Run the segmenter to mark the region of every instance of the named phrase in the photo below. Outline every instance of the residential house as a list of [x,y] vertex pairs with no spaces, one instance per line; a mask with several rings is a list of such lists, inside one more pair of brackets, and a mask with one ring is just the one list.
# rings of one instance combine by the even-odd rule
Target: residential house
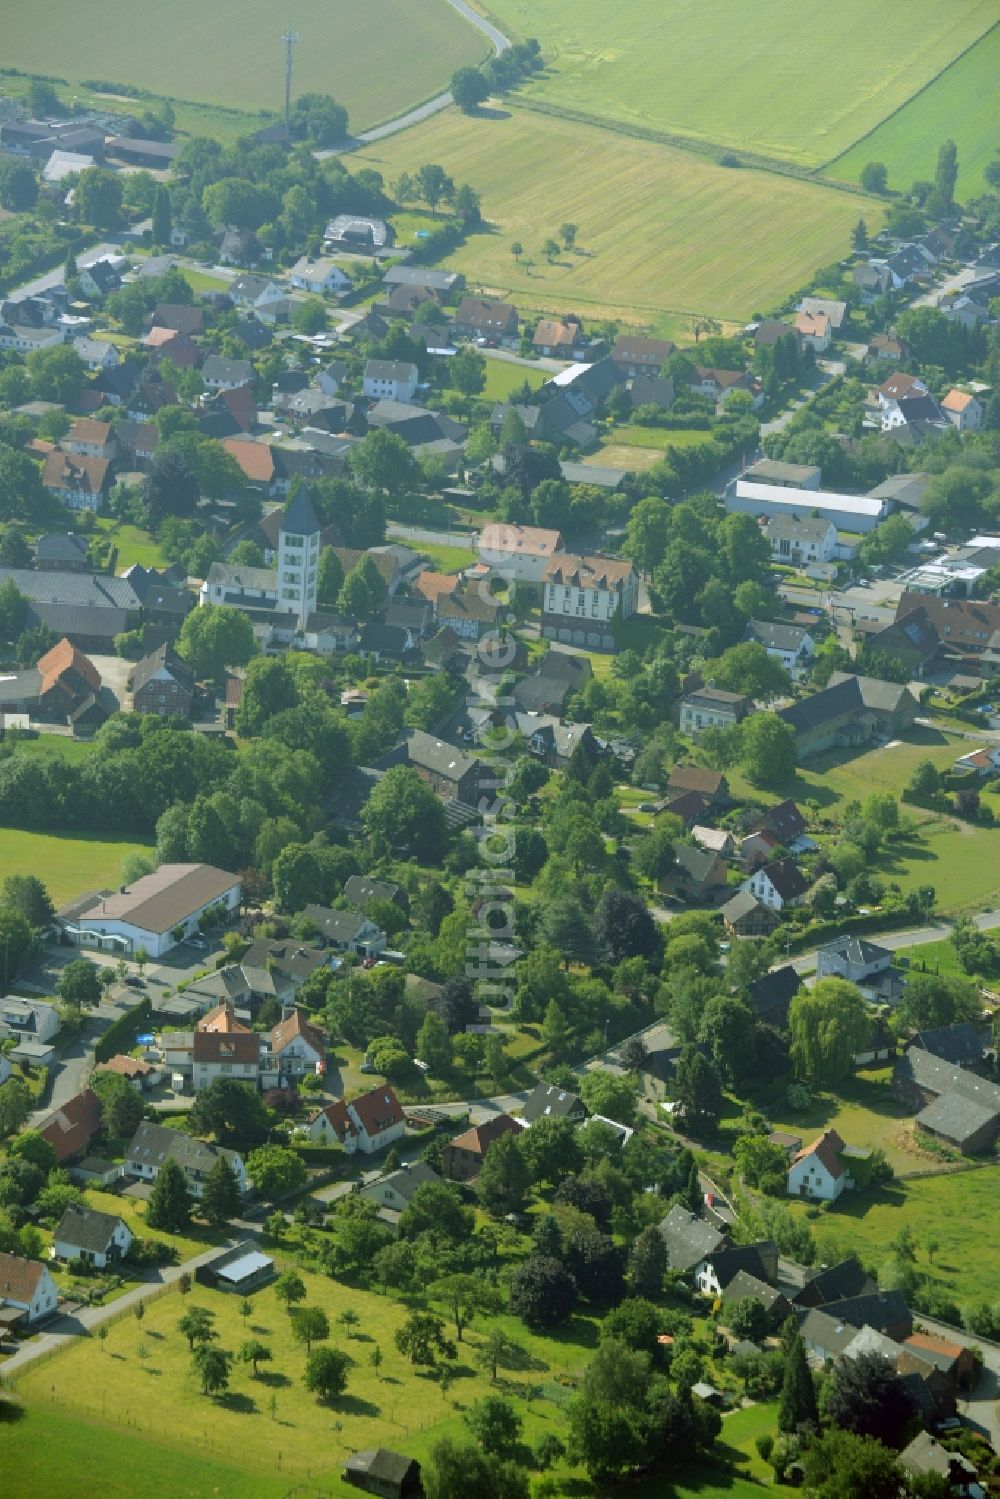
[[969,752],[957,758],[953,767],[957,772],[966,772],[977,778],[981,779],[1000,773],[1000,746],[990,745]]
[[[119,290],[121,283],[121,272],[124,262],[119,257],[113,260],[109,258],[101,258],[87,266],[78,266],[77,274],[81,289],[87,298],[101,301],[111,293]],[[82,168],[70,167],[70,170],[81,170]],[[64,153],[53,153],[60,156]]]
[[919,1110],[915,1118],[918,1127],[967,1156],[990,1148],[1000,1134],[1000,1085],[976,1074],[965,1067],[939,1057],[918,1046],[911,1046],[897,1062],[893,1074],[892,1087],[894,1095],[911,1108]]
[[787,1028],[790,1005],[802,985],[801,977],[791,965],[785,964],[764,974],[749,985],[746,992],[746,1003],[756,1020],[783,1030]]
[[266,276],[244,273],[235,277],[227,289],[227,294],[231,302],[237,307],[253,313],[259,316],[270,308],[286,299],[285,291],[277,282]]
[[848,1256],[844,1260],[816,1271],[807,1271],[802,1288],[796,1292],[792,1298],[796,1306],[803,1308],[827,1306],[832,1303],[869,1294],[877,1290],[876,1282],[870,1277],[856,1257]]
[[804,818],[793,800],[787,799],[768,807],[758,820],[756,827],[765,829],[774,835],[781,843],[792,851],[796,851],[795,845],[800,844],[805,836],[806,826]]
[[100,726],[114,709],[112,705],[97,702],[102,688],[101,677],[94,664],[65,637],[38,660],[35,668],[39,675],[37,718],[51,722],[70,723],[74,728]]
[[657,888],[661,893],[674,896],[689,902],[700,902],[709,901],[721,890],[725,890],[727,882],[725,862],[716,851],[679,843],[675,848],[674,863],[671,869],[659,879]]
[[721,409],[737,391],[746,393],[750,398],[753,409],[757,410],[763,405],[764,395],[761,382],[748,372],[695,366],[690,387],[691,393],[711,399]]
[[47,1267],[39,1262],[6,1252],[0,1252],[0,1326],[16,1326],[21,1323],[32,1325],[55,1313],[58,1299],[57,1287]]
[[686,1274],[729,1243],[726,1233],[714,1225],[697,1217],[681,1204],[676,1204],[658,1226],[666,1248],[668,1269]]
[[975,395],[952,388],[941,401],[941,409],[952,424],[960,432],[971,431],[975,432],[981,430],[984,413],[983,404]]
[[929,1431],[920,1431],[899,1454],[899,1465],[915,1479],[921,1479],[928,1475],[936,1475],[946,1483],[948,1493],[958,1499],[968,1495],[981,1499],[987,1490],[977,1481],[978,1472],[974,1463],[960,1451],[947,1449]]
[[171,1158],[182,1167],[190,1193],[196,1198],[201,1198],[206,1178],[220,1159],[226,1159],[236,1176],[238,1190],[244,1195],[249,1189],[249,1181],[243,1159],[238,1152],[200,1140],[161,1125],[143,1120],[125,1151],[125,1173],[147,1183],[155,1181],[166,1160]]
[[464,276],[460,273],[438,269],[398,264],[391,267],[383,276],[383,283],[386,287],[401,286],[421,286],[445,296],[462,289],[464,285]]
[[778,660],[783,667],[791,673],[800,674],[808,666],[815,649],[812,637],[804,626],[753,619],[748,622],[746,640],[762,645],[769,656]]
[[256,377],[256,372],[251,361],[244,359],[231,359],[212,353],[206,359],[201,370],[201,378],[206,388],[211,391],[224,391],[252,385]]
[[944,317],[969,331],[973,331],[990,319],[990,311],[985,298],[986,294],[981,286],[975,286],[976,295],[965,293],[952,299],[944,299],[939,309]]
[[817,956],[817,977],[838,977],[857,985],[865,997],[871,1000],[887,998],[898,1000],[901,987],[899,970],[893,970],[893,955],[891,951],[862,937],[847,934],[820,947]]
[[368,359],[365,366],[363,380],[364,395],[375,402],[385,399],[408,405],[414,401],[419,377],[417,366],[408,361]]
[[324,242],[327,249],[349,250],[356,253],[369,254],[392,247],[395,237],[393,227],[383,220],[368,216],[343,213],[338,215],[328,223],[324,231]]
[[159,431],[154,422],[140,422],[124,418],[115,421],[113,426],[114,436],[119,462],[133,469],[144,469],[152,457],[159,439]]
[[725,829],[716,829],[695,824],[691,830],[691,835],[700,847],[714,853],[723,859],[731,859],[735,852],[735,843],[731,833]]
[[162,717],[179,717],[190,718],[194,699],[195,675],[189,664],[168,644],[164,643],[154,651],[137,662],[130,676],[130,688],[132,695],[132,711],[139,713],[154,713]]
[[866,359],[898,363],[908,360],[911,354],[909,343],[894,332],[890,332],[873,335],[868,344],[866,352]]
[[680,701],[680,731],[696,738],[707,728],[723,729],[735,726],[756,710],[753,700],[746,695],[706,686],[688,694]]
[[289,270],[289,279],[292,286],[314,295],[329,295],[341,293],[349,289],[352,283],[349,277],[335,260],[326,258],[314,259],[308,256],[302,256]]
[[41,535],[34,547],[35,567],[41,570],[79,573],[89,571],[89,554],[87,538],[74,533],[54,532]]
[[567,1119],[572,1123],[580,1123],[588,1117],[588,1109],[582,1099],[573,1093],[555,1086],[539,1082],[525,1100],[522,1113],[523,1122],[529,1126],[541,1118],[551,1117]]
[[940,642],[938,654],[942,660],[965,656],[973,664],[990,649],[993,635],[1000,627],[1000,606],[983,600],[931,596],[907,591],[901,594],[896,607],[896,623],[903,621],[918,610],[923,611],[920,618],[932,626]]
[[842,1357],[855,1338],[858,1330],[855,1326],[843,1322],[839,1317],[836,1306],[829,1309],[812,1307],[799,1312],[799,1333],[802,1338],[807,1355],[820,1363],[825,1363],[832,1359]]
[[477,807],[480,799],[480,785],[486,772],[482,762],[467,755],[455,746],[415,728],[407,732],[401,745],[380,761],[377,768],[389,768],[389,764],[407,764],[413,767],[438,795],[451,799],[470,807]]
[[98,1096],[88,1087],[71,1097],[45,1117],[37,1127],[42,1135],[52,1146],[59,1165],[87,1151],[92,1141],[102,1127],[101,1105]]
[[521,1127],[509,1114],[498,1114],[478,1125],[474,1125],[448,1142],[443,1149],[443,1169],[445,1177],[449,1180],[461,1182],[472,1180],[478,1175],[486,1155],[497,1139],[507,1134],[518,1134]]
[[547,567],[554,555],[564,551],[564,542],[560,531],[502,522],[486,524],[476,539],[476,548],[481,562],[490,569],[491,574],[516,583],[542,584]]
[[552,357],[570,360],[580,360],[586,357],[589,347],[589,341],[579,320],[570,318],[562,320],[544,318],[539,320],[532,338],[532,346],[536,353],[546,357]]
[[401,886],[393,882],[359,875],[351,875],[344,885],[343,896],[350,906],[365,914],[371,902],[383,902],[397,906],[405,915],[409,910],[409,897],[407,891]]
[[789,1168],[787,1176],[787,1191],[789,1195],[821,1201],[836,1201],[845,1189],[852,1188],[857,1184],[851,1174],[848,1147],[835,1130],[828,1129],[808,1146],[797,1153]]
[[763,865],[773,861],[782,847],[782,840],[767,827],[756,829],[741,840],[739,848],[739,860],[743,867],[751,871],[758,869]]
[[727,802],[729,794],[728,781],[722,772],[691,765],[676,764],[671,770],[667,785],[668,796],[674,796],[689,792],[693,792],[706,798],[709,805],[719,807]]
[[840,1322],[857,1329],[869,1327],[898,1343],[910,1337],[913,1330],[913,1317],[900,1291],[893,1290],[881,1292],[877,1291],[838,1300],[825,1310],[832,1312]]
[[979,1371],[975,1354],[969,1346],[926,1332],[914,1332],[903,1340],[903,1348],[911,1351],[915,1357],[932,1364],[948,1377],[958,1389],[970,1390],[977,1381]]
[[725,1243],[709,1253],[694,1267],[693,1278],[696,1288],[706,1295],[721,1296],[734,1278],[742,1272],[765,1282],[777,1279],[778,1250],[773,1241],[758,1241],[749,1245],[734,1245]]
[[803,311],[796,316],[794,325],[795,331],[804,347],[812,347],[816,353],[825,352],[830,346],[833,335],[832,323],[828,315],[822,311],[811,312]]
[[379,1209],[397,1215],[405,1210],[414,1194],[421,1186],[429,1184],[436,1185],[442,1184],[443,1178],[423,1161],[416,1160],[375,1179],[361,1187],[358,1195],[376,1204]]
[[543,576],[542,617],[542,636],[546,638],[612,650],[615,644],[612,623],[615,618],[626,620],[636,613],[638,606],[638,576],[631,562],[594,556],[580,556],[559,552],[548,561]]
[[912,728],[919,711],[919,704],[907,686],[834,671],[826,688],[780,711],[779,716],[795,730],[797,754],[800,760],[831,748],[861,745],[879,737],[894,738]]
[[989,1044],[989,1032],[987,1027],[970,1022],[962,1022],[940,1027],[921,1030],[916,1035],[911,1044],[955,1066],[972,1070],[982,1067]]
[[224,1075],[257,1087],[261,1066],[262,1036],[243,1027],[233,1030],[220,1031],[198,1027],[194,1031],[191,1057],[192,1061],[192,1086],[196,1093]]
[[811,564],[828,564],[834,559],[837,545],[837,529],[831,520],[822,517],[777,514],[769,517],[764,527],[764,533],[770,545],[773,560],[787,565],[807,567]]
[[328,1038],[325,1031],[308,1020],[299,1008],[292,1006],[272,1030],[269,1037],[271,1053],[283,1079],[294,1079],[307,1075],[321,1075],[325,1071],[328,1047]]
[[56,1257],[65,1260],[82,1260],[101,1270],[126,1256],[133,1241],[133,1234],[121,1217],[93,1210],[77,1204],[69,1204],[54,1232],[53,1245]]
[[868,306],[885,294],[891,284],[891,273],[886,265],[875,262],[861,262],[852,268],[852,279],[859,292],[862,305]]
[[110,486],[110,465],[107,459],[74,455],[57,448],[48,453],[42,471],[42,484],[51,495],[72,510],[98,512],[103,509],[105,496]]
[[747,891],[741,890],[720,908],[727,933],[732,936],[742,938],[755,938],[769,935],[778,924],[778,916]]
[[668,358],[674,353],[676,345],[668,340],[621,334],[616,337],[609,356],[618,368],[623,378],[652,375],[657,376]]
[[359,1151],[369,1155],[381,1150],[401,1139],[405,1130],[405,1115],[391,1085],[381,1084],[351,1101],[340,1099],[328,1105],[311,1119],[309,1127],[310,1138],[316,1143],[330,1143],[337,1139],[349,1155]]
[[513,305],[505,302],[477,297],[465,297],[460,303],[454,314],[453,331],[457,337],[481,340],[487,343],[513,347],[517,344],[519,336],[519,321],[516,309]]
[[130,953],[143,947],[151,958],[158,958],[199,929],[200,917],[211,911],[229,917],[239,909],[241,886],[237,876],[209,865],[168,863],[116,893],[91,893],[56,914],[61,930],[78,945]]
[[347,1458],[342,1477],[348,1485],[383,1499],[418,1499],[423,1492],[420,1477],[420,1465],[416,1460],[392,1450],[381,1448],[358,1452]]
[[387,946],[386,934],[362,912],[355,910],[340,910],[312,904],[305,907],[301,914],[302,919],[316,929],[318,940],[338,951],[349,951],[363,958],[378,956]]
[[59,1011],[54,1004],[44,1000],[7,994],[0,997],[0,1040],[12,1036],[44,1043],[56,1035],[60,1027]]
[[117,347],[109,341],[91,338],[80,334],[72,340],[72,347],[90,370],[94,371],[112,368],[120,362],[120,356]]
[[843,301],[813,297],[805,297],[799,302],[796,311],[800,313],[815,314],[824,314],[829,318],[831,326],[835,334],[839,334],[848,316],[848,304]]
[[741,1269],[728,1283],[722,1293],[723,1303],[752,1299],[762,1305],[768,1313],[772,1330],[778,1330],[793,1312],[792,1304],[783,1292],[747,1271]]
[[140,1093],[160,1077],[159,1071],[152,1063],[131,1055],[119,1053],[105,1062],[98,1064],[94,1069],[95,1074],[106,1072],[112,1072],[126,1080]]
[[461,640],[478,641],[496,630],[507,612],[506,606],[490,595],[484,584],[472,584],[467,587],[448,592],[439,592],[434,603],[434,617],[441,626],[451,629]]
[[777,911],[802,904],[809,887],[807,881],[792,858],[782,858],[753,872],[739,888],[752,895],[763,904]]

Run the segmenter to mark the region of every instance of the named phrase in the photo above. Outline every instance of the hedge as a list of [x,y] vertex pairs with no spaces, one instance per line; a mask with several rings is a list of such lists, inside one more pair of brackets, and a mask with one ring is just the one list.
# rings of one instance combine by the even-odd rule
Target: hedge
[[95,1047],[95,1060],[99,1063],[103,1062],[123,1051],[127,1051],[132,1046],[139,1031],[150,1024],[152,1015],[152,1006],[149,997],[144,997],[138,1004],[117,1019],[100,1038]]
[[887,911],[874,912],[867,916],[856,916],[817,923],[790,940],[788,954],[797,954],[830,941],[842,935],[884,931],[908,925],[919,926],[921,922],[931,919],[932,912],[925,917],[912,917],[903,909],[898,907]]

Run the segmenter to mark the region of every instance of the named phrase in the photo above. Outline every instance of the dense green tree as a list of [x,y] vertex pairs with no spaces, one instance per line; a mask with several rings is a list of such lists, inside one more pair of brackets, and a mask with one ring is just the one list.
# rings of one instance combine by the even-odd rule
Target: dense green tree
[[792,1000],[789,1012],[789,1028],[791,1036],[791,1052],[796,1074],[810,1084],[834,1087],[853,1071],[855,1056],[865,1048],[871,1032],[871,1022],[866,1005],[855,985],[836,977],[818,980],[812,989],[801,989]]
[[660,951],[660,937],[650,911],[645,901],[633,892],[609,886],[602,895],[594,915],[594,930],[598,941],[611,963],[616,964],[631,957],[654,957]]
[[170,190],[164,183],[157,183],[155,190],[152,212],[152,237],[154,244],[166,247],[171,243],[172,219],[172,207]]
[[794,772],[796,754],[795,735],[790,725],[773,713],[759,712],[752,715],[741,723],[740,748],[740,763],[748,778],[754,785],[767,786],[779,785],[789,779]]
[[443,809],[439,800],[415,770],[407,766],[396,766],[387,771],[369,797],[362,815],[365,829],[370,836],[382,839],[388,847],[397,851],[419,850],[423,862],[436,862],[443,854],[448,839]]
[[38,197],[38,179],[28,163],[7,157],[0,165],[0,207],[15,213],[26,212],[34,207]]
[[307,141],[315,147],[328,148],[344,140],[348,132],[348,111],[327,94],[313,91],[300,94],[293,102],[290,122],[293,139]]
[[188,661],[199,678],[223,681],[227,668],[246,666],[256,654],[252,623],[242,610],[208,604],[189,613],[182,626],[177,647],[179,654]]
[[439,1358],[452,1359],[456,1353],[454,1344],[445,1336],[443,1322],[428,1312],[412,1311],[403,1326],[397,1329],[394,1335],[394,1342],[399,1352],[416,1366],[435,1367]]
[[793,1433],[803,1426],[818,1426],[818,1414],[814,1386],[806,1358],[805,1347],[801,1337],[796,1330],[785,1349],[785,1366],[779,1406],[778,1425],[782,1432]]
[[541,1327],[556,1327],[567,1321],[576,1305],[577,1293],[574,1279],[558,1260],[538,1255],[533,1255],[513,1272],[509,1284],[510,1306],[512,1312],[530,1326]]
[[206,1177],[198,1208],[201,1215],[214,1227],[226,1226],[238,1214],[240,1207],[239,1183],[235,1171],[227,1158],[221,1155]]
[[47,927],[54,917],[54,908],[45,886],[38,876],[27,874],[15,874],[6,876],[0,889],[0,907],[16,911],[35,929]]
[[510,1453],[516,1447],[521,1433],[522,1421],[509,1400],[501,1396],[489,1394],[476,1401],[464,1412],[463,1419],[470,1432],[484,1452],[490,1455],[502,1457]]
[[291,1314],[291,1322],[293,1335],[297,1341],[304,1343],[308,1354],[312,1352],[312,1343],[326,1340],[329,1336],[330,1330],[329,1320],[325,1311],[318,1307],[303,1306],[294,1309]]
[[[649,1225],[638,1234],[629,1252],[627,1272],[627,1279],[633,1298],[655,1299],[662,1293],[663,1281],[667,1266],[667,1257],[665,1243],[656,1225]],[[625,1301],[622,1306],[630,1304]]]
[[431,1447],[429,1459],[422,1465],[421,1478],[426,1499],[452,1499],[459,1495],[475,1495],[477,1499],[528,1499],[528,1476],[516,1463],[491,1456],[472,1443],[460,1443],[449,1437],[443,1437]]
[[197,1134],[213,1134],[224,1142],[237,1142],[244,1147],[258,1144],[266,1139],[269,1131],[269,1119],[261,1096],[253,1085],[229,1076],[219,1076],[199,1090],[190,1118],[191,1127]]
[[461,1343],[464,1330],[478,1313],[496,1313],[501,1310],[502,1299],[498,1288],[483,1279],[480,1275],[462,1272],[455,1272],[433,1281],[426,1291],[430,1300],[441,1305],[446,1309],[454,1324],[456,1340]]
[[161,1167],[152,1187],[146,1210],[146,1221],[151,1228],[160,1229],[169,1233],[180,1233],[190,1224],[192,1198],[183,1169],[175,1160],[168,1158]]
[[875,1439],[860,1437],[851,1432],[832,1428],[825,1431],[809,1445],[802,1458],[807,1490],[814,1499],[899,1499],[899,1495],[906,1491],[906,1475],[892,1452]]
[[496,1217],[521,1210],[530,1181],[530,1172],[519,1147],[517,1136],[507,1133],[495,1140],[485,1154],[476,1183],[477,1196],[484,1207]]
[[[72,402],[83,386],[87,368],[71,345],[57,344],[38,349],[27,355],[26,366],[31,382],[32,392],[35,398],[65,405]],[[23,508],[17,507],[5,513],[5,518],[25,515]]]
[[301,1155],[292,1149],[278,1145],[264,1145],[250,1152],[246,1162],[248,1176],[260,1195],[273,1201],[300,1189],[306,1184],[307,1172]]
[[456,105],[464,112],[470,114],[475,112],[477,108],[489,95],[489,87],[483,74],[477,67],[463,66],[455,71],[451,80],[451,94]]
[[863,1437],[873,1437],[890,1447],[899,1449],[905,1442],[908,1429],[917,1413],[908,1389],[889,1361],[877,1352],[862,1352],[854,1359],[839,1358],[835,1361],[830,1380],[824,1391],[824,1415],[839,1428]]
[[79,175],[74,191],[73,207],[78,220],[99,230],[107,230],[115,227],[121,222],[124,190],[121,175],[102,167],[93,167],[83,170]]
[[869,162],[864,167],[860,175],[860,182],[863,189],[871,193],[884,194],[887,190],[887,168],[882,162]]
[[177,1324],[177,1328],[188,1341],[189,1351],[193,1352],[196,1344],[209,1342],[218,1336],[214,1329],[214,1313],[207,1309],[194,1304],[185,1310],[184,1314]]
[[130,1139],[142,1120],[144,1109],[142,1097],[126,1079],[117,1073],[98,1069],[91,1075],[90,1086],[100,1099],[102,1124],[107,1133],[116,1139]]
[[712,1055],[723,1078],[732,1083],[741,1082],[754,1074],[756,1063],[755,1020],[752,1010],[740,999],[732,995],[718,994],[710,998],[703,1011],[699,1038],[710,1046]]
[[275,1282],[274,1287],[275,1293],[290,1314],[298,1303],[304,1301],[307,1293],[304,1281],[297,1271],[291,1270],[282,1273]]
[[693,1045],[685,1046],[677,1064],[674,1081],[674,1093],[686,1129],[693,1132],[712,1131],[716,1128],[722,1107],[722,1089],[718,1071],[714,1064]]
[[412,1239],[429,1230],[455,1243],[463,1242],[471,1233],[474,1223],[474,1210],[463,1203],[457,1189],[450,1183],[424,1182],[416,1189],[400,1216],[398,1231],[401,1239]]

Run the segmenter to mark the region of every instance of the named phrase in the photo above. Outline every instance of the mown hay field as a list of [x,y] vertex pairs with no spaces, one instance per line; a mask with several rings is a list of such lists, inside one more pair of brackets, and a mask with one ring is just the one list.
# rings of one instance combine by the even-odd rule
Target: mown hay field
[[[47,0],[40,11],[29,5],[6,5],[3,21],[4,65],[70,80],[100,79],[165,95],[248,110],[282,109],[284,85],[282,36],[289,12],[261,0],[172,0],[169,5],[139,0],[124,8],[103,0],[94,0],[84,25],[72,0]],[[363,128],[402,112],[445,88],[455,67],[482,60],[490,50],[487,41],[444,0],[367,0],[361,7],[348,0],[298,0],[290,13],[300,40],[295,53],[294,93],[316,90],[331,94],[348,107],[352,129]]]
[[[756,0],[706,0],[695,6],[684,0],[622,0],[614,5],[595,0],[486,0],[487,9],[510,35],[538,37],[548,67],[545,76],[530,85],[532,94],[554,105],[804,165],[818,165],[833,158],[901,106],[997,20],[995,0],[959,0],[945,8],[931,0],[913,0],[906,8],[906,25],[881,32],[864,0]],[[987,115],[982,92],[973,98]]]
[[940,142],[952,137],[958,146],[959,172],[957,195],[962,202],[984,190],[983,169],[994,158],[1000,142],[996,127],[996,110],[989,107],[1000,77],[1000,23],[945,71],[932,85],[828,167],[831,175],[855,182],[867,161],[882,161],[887,166],[891,188],[906,191],[914,180],[932,180]]
[[[770,173],[722,168],[698,155],[586,125],[520,110],[514,105],[469,118],[454,109],[351,156],[352,169],[372,166],[389,181],[428,162],[440,163],[457,181],[468,182],[480,193],[489,231],[474,235],[446,262],[474,284],[511,294],[520,305],[605,316],[708,312],[722,319],[743,320],[774,305],[816,269],[848,251],[852,227],[864,215],[870,231],[880,226],[883,211],[875,199]],[[568,220],[579,226],[576,249],[548,263],[542,245]],[[516,241],[525,252],[517,261],[510,251]]]

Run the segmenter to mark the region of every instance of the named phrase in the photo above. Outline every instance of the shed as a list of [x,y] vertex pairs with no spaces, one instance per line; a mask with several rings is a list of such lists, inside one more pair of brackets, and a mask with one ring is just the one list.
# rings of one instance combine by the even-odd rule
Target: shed
[[388,1449],[380,1448],[358,1452],[346,1460],[343,1476],[345,1483],[385,1499],[413,1499],[422,1493],[419,1464],[416,1460]]
[[230,1249],[224,1251],[205,1264],[196,1268],[195,1277],[200,1284],[224,1291],[234,1291],[244,1295],[269,1281],[275,1273],[274,1259],[261,1252],[253,1240],[242,1240]]

